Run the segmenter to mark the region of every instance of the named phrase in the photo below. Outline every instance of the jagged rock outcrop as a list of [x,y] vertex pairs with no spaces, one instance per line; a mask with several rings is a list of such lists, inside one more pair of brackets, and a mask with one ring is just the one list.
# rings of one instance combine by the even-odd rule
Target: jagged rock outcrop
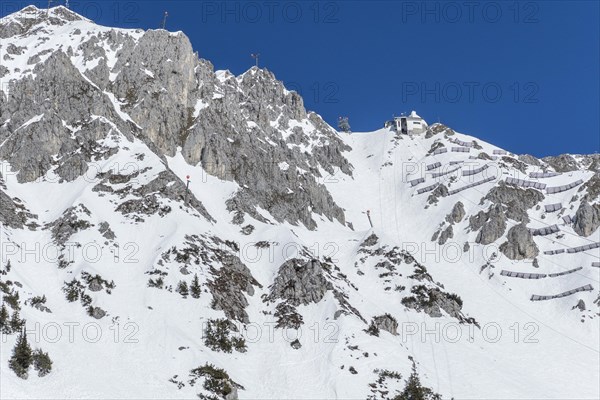
[[[134,196],[137,198],[128,200],[118,206],[115,210],[126,215],[133,215],[138,217],[141,215],[150,215],[158,213],[161,216],[171,212],[170,206],[163,205],[160,199],[169,199],[175,202],[183,202],[187,197],[187,205],[199,212],[203,217],[210,221],[215,221],[206,210],[201,202],[191,193],[186,191],[186,185],[171,170],[167,169],[159,173],[156,178],[146,184],[136,188],[129,186],[119,190],[110,192],[118,195],[122,198]],[[110,180],[110,176],[96,186],[95,190],[104,190],[107,186],[106,179]]]
[[107,315],[106,311],[99,307],[93,307],[91,305],[88,311],[91,317],[95,318],[96,319],[101,319],[105,316]]
[[431,125],[430,125],[427,130],[424,137],[428,138],[432,137],[438,134],[442,133],[445,135],[450,136],[454,135],[455,132],[450,128],[440,123],[435,123]]
[[446,217],[446,221],[451,224],[455,223],[459,223],[464,217],[466,215],[463,203],[459,200],[453,207],[451,211]]
[[[95,160],[105,159],[115,154],[117,148],[100,143],[103,138],[116,137],[118,132],[133,140],[128,124],[120,118],[109,98],[100,90],[84,78],[73,65],[68,55],[61,51],[56,51],[45,60],[34,67],[35,78],[28,76],[12,83],[7,101],[0,111],[0,120],[4,121],[10,117],[10,122],[0,126],[0,141],[4,141],[0,149],[0,158],[8,161],[14,170],[18,171],[17,178],[19,182],[31,182],[45,175],[52,170],[60,179],[71,181],[87,172],[89,163]],[[36,103],[38,99],[48,99],[41,105]]]
[[93,278],[88,285],[88,288],[93,292],[98,292],[104,289],[101,281],[99,279]]
[[104,221],[99,224],[98,229],[100,233],[101,233],[103,237],[109,240],[114,240],[116,237],[115,233],[112,230],[108,222]]
[[280,266],[278,273],[273,283],[269,288],[270,290],[269,300],[281,299],[286,301],[293,306],[306,305],[312,303],[318,303],[323,297],[327,291],[332,289],[332,285],[325,277],[321,263],[317,260],[304,260],[295,258],[287,261]]
[[469,226],[472,231],[480,230],[475,240],[478,243],[486,245],[492,243],[501,237],[504,233],[506,229],[506,218],[504,213],[504,209],[502,205],[497,204],[490,207],[487,212],[481,211],[477,214],[469,218]]
[[598,173],[600,172],[600,154],[591,154],[587,155],[583,155],[581,161],[580,159],[580,164],[585,168],[591,171]]
[[591,178],[580,187],[578,191],[580,192],[585,190],[586,192],[585,196],[583,196],[583,200],[591,203],[597,201],[600,197],[600,173],[596,172]]
[[482,201],[485,199],[492,201],[493,203],[505,205],[505,213],[506,217],[518,222],[526,223],[529,222],[527,211],[546,198],[540,191],[532,189],[524,189],[511,185],[509,185],[504,182],[500,182],[499,185],[491,189]]
[[[7,160],[18,174],[18,182],[30,182],[51,173],[66,181],[74,180],[88,171],[90,163],[111,157],[118,151],[119,143],[141,140],[160,157],[174,156],[179,147],[187,162],[192,165],[201,164],[207,173],[239,184],[240,189],[227,204],[236,222],[243,223],[245,213],[259,220],[264,220],[257,209],[267,210],[276,221],[302,224],[310,229],[317,228],[313,213],[345,224],[345,215],[322,183],[323,173],[352,175],[352,167],[342,153],[350,149],[317,114],[305,110],[301,96],[289,90],[269,71],[255,67],[238,77],[226,72],[215,72],[211,63],[198,58],[185,34],[164,31],[92,30],[90,35],[79,38],[74,24],[70,32],[67,24],[82,17],[63,8],[52,9],[47,19],[44,11],[33,7],[20,13],[19,22],[2,24],[0,35],[5,38],[43,32],[64,35],[64,46],[37,51],[32,48],[14,49],[13,53],[31,57],[33,65],[29,71],[8,70],[8,76],[22,74],[22,79],[11,82],[9,95],[0,92],[0,159]],[[166,213],[155,197],[150,196],[123,204],[119,211],[126,213]],[[183,183],[178,181],[175,188],[178,201]],[[199,211],[204,207],[191,205]]]
[[512,260],[533,259],[539,254],[539,250],[533,239],[533,237],[531,233],[523,223],[510,228],[507,235],[507,241],[500,245],[500,251],[507,257]]
[[515,158],[507,156],[502,156],[500,162],[498,163],[502,166],[507,166],[511,168],[514,168],[518,170],[522,173],[525,173],[528,165],[525,163]]
[[[358,310],[350,304],[348,296],[343,288],[354,287],[344,274],[340,273],[334,274],[334,271],[341,271],[338,267],[326,261],[322,262],[316,259],[307,259],[293,258],[283,263],[280,267],[273,283],[269,288],[269,294],[262,297],[266,303],[280,302],[276,307],[274,315],[277,319],[277,328],[289,328],[298,329],[303,323],[303,319],[297,310],[297,306],[320,302],[328,291],[331,292],[339,307],[334,314],[334,319],[338,319],[342,315],[348,315],[352,314],[364,322],[366,322]],[[309,256],[308,252],[304,251],[304,256]]]
[[378,329],[387,331],[393,335],[397,335],[398,334],[397,330],[398,324],[397,320],[389,314],[385,314],[383,315],[377,316],[373,318],[373,323]]
[[463,302],[461,298],[455,294],[447,293],[443,291],[438,287],[433,287],[425,285],[416,285],[411,290],[412,296],[403,298],[401,302],[406,307],[414,310],[418,312],[423,312],[434,318],[442,317],[442,310],[450,316],[457,319],[461,322],[477,324],[474,318],[466,317],[462,311]]
[[556,156],[551,156],[542,158],[543,161],[549,165],[554,168],[555,171],[560,172],[567,172],[576,171],[578,168],[577,162],[573,156],[566,154]]
[[536,166],[540,166],[542,165],[539,159],[531,155],[528,154],[518,155],[518,160],[523,162],[529,165]]
[[220,269],[211,269],[214,279],[208,283],[213,299],[211,306],[217,310],[222,310],[229,319],[237,320],[244,323],[249,323],[248,313],[244,310],[248,305],[248,301],[243,293],[245,293],[250,296],[254,295],[254,286],[260,286],[247,267],[241,261],[238,257],[224,252],[220,252],[220,260],[223,265]]
[[30,213],[18,199],[12,199],[0,188],[0,223],[11,228],[21,229],[26,226],[33,230],[37,225],[34,221],[38,217],[35,215]]
[[447,186],[443,184],[440,184],[432,191],[428,198],[428,204],[436,204],[439,200],[440,197],[447,197],[449,192]]
[[452,225],[449,225],[446,229],[442,231],[440,235],[438,240],[438,244],[443,245],[447,242],[447,240],[454,237],[454,233],[453,230]]
[[581,299],[579,299],[576,305],[571,308],[573,309],[577,309],[582,312],[586,310],[586,306],[584,301]]
[[377,243],[379,239],[377,235],[373,233],[370,236],[365,239],[361,245],[361,247],[369,247],[373,246]]
[[581,236],[588,237],[600,227],[600,204],[591,205],[587,202],[583,200],[575,215],[573,227],[574,231]]
[[[211,307],[216,310],[222,310],[227,318],[245,323],[250,323],[246,308],[249,304],[246,295],[251,296],[255,295],[255,287],[262,288],[261,284],[256,280],[249,269],[238,256],[240,248],[236,243],[229,241],[224,241],[217,237],[208,237],[204,235],[186,235],[184,244],[181,248],[173,247],[162,253],[156,269],[146,272],[150,275],[158,275],[161,280],[163,276],[168,276],[169,272],[163,271],[168,263],[176,263],[176,271],[184,276],[194,273],[202,266],[206,266],[206,272],[209,277],[206,286],[212,296]],[[163,289],[162,284],[158,284],[152,278],[148,286]]]
[[89,210],[82,204],[76,205],[78,206],[71,207],[64,211],[63,215],[60,218],[45,226],[45,228],[51,230],[53,240],[58,244],[62,246],[69,240],[72,235],[78,232],[92,227],[92,224],[84,218],[89,217],[91,214]]

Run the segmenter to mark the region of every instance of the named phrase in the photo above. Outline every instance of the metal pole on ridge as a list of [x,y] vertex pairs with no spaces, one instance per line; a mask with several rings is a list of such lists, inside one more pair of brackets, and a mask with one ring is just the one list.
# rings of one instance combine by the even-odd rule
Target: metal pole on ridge
[[184,203],[187,206],[189,190],[190,180],[190,176],[188,175],[187,174],[186,179],[187,180],[186,189]]
[[166,23],[168,15],[168,12],[166,11],[165,10],[163,19],[162,24],[162,29],[164,30],[166,27]]

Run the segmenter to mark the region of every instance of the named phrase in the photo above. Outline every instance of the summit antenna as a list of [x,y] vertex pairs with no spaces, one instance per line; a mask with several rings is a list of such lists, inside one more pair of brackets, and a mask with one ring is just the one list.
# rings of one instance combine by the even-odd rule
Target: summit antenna
[[53,0],[48,0],[48,3],[46,15],[47,19],[49,16],[49,11],[51,7],[52,1]]
[[252,52],[251,57],[255,59],[255,64],[258,69],[259,65],[259,61],[260,53],[253,53]]
[[165,30],[166,26],[167,16],[168,18],[168,13],[166,10],[164,13],[162,24],[162,29]]

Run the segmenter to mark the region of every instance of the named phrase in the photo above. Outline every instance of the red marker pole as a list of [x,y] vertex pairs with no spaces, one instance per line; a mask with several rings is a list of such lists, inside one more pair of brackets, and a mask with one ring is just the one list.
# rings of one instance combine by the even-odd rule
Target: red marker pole
[[189,192],[190,177],[188,174],[186,177],[187,182],[186,189],[184,204],[187,205],[188,194]]

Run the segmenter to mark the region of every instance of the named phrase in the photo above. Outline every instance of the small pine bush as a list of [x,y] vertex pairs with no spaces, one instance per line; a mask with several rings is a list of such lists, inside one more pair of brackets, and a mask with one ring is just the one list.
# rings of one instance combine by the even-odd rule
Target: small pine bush
[[80,298],[81,304],[85,307],[89,306],[92,302],[92,300],[91,296],[85,293],[81,293],[81,297]]
[[47,300],[45,295],[41,296],[36,296],[30,299],[29,304],[34,307],[39,304],[45,304]]
[[183,297],[185,298],[189,295],[189,291],[187,283],[184,281],[180,281],[178,284],[176,291]]
[[197,274],[195,274],[192,283],[190,287],[191,296],[196,299],[200,297],[201,293],[201,288]]
[[38,349],[32,354],[34,369],[38,372],[38,376],[42,377],[46,375],[51,372],[52,366],[52,362],[48,354],[44,352],[40,349]]
[[28,378],[28,371],[33,361],[32,351],[27,340],[27,335],[23,332],[21,332],[17,339],[12,355],[9,361],[9,365],[10,369],[14,371],[19,378],[26,379]]
[[74,302],[80,299],[80,295],[84,288],[82,284],[78,280],[74,279],[69,282],[64,284],[63,289],[62,289],[66,296],[66,299],[70,302]]
[[243,353],[247,350],[245,339],[242,337],[235,337],[231,339],[233,347],[236,351]]
[[435,393],[429,388],[423,387],[420,381],[414,362],[413,363],[412,372],[409,378],[406,383],[406,385],[402,392],[392,400],[441,400],[441,396]]
[[231,337],[231,330],[236,330],[235,326],[228,319],[217,319],[215,320],[208,320],[206,328],[204,332],[204,342],[207,347],[214,351],[222,351],[230,354],[234,348],[238,352],[246,352],[246,344],[244,339],[240,337]]
[[19,292],[15,290],[11,292],[11,293],[4,296],[5,302],[14,310],[20,310],[20,305]]
[[155,280],[154,281],[151,277],[148,282],[148,287],[152,287],[162,289],[164,284],[164,281],[162,277],[159,277]]
[[190,375],[196,377],[204,377],[205,381],[203,386],[206,390],[215,394],[221,398],[226,398],[233,390],[231,385],[229,376],[225,370],[217,368],[208,363],[203,366],[195,369],[191,371]]
[[10,331],[12,331],[8,333],[12,333],[21,331],[21,330],[24,325],[24,320],[21,319],[18,311],[14,311],[11,317],[11,319],[9,323],[10,327]]
[[0,332],[7,334],[9,333],[5,331],[8,329],[6,328],[10,329],[9,320],[9,314],[7,309],[4,303],[3,302],[0,308]]

